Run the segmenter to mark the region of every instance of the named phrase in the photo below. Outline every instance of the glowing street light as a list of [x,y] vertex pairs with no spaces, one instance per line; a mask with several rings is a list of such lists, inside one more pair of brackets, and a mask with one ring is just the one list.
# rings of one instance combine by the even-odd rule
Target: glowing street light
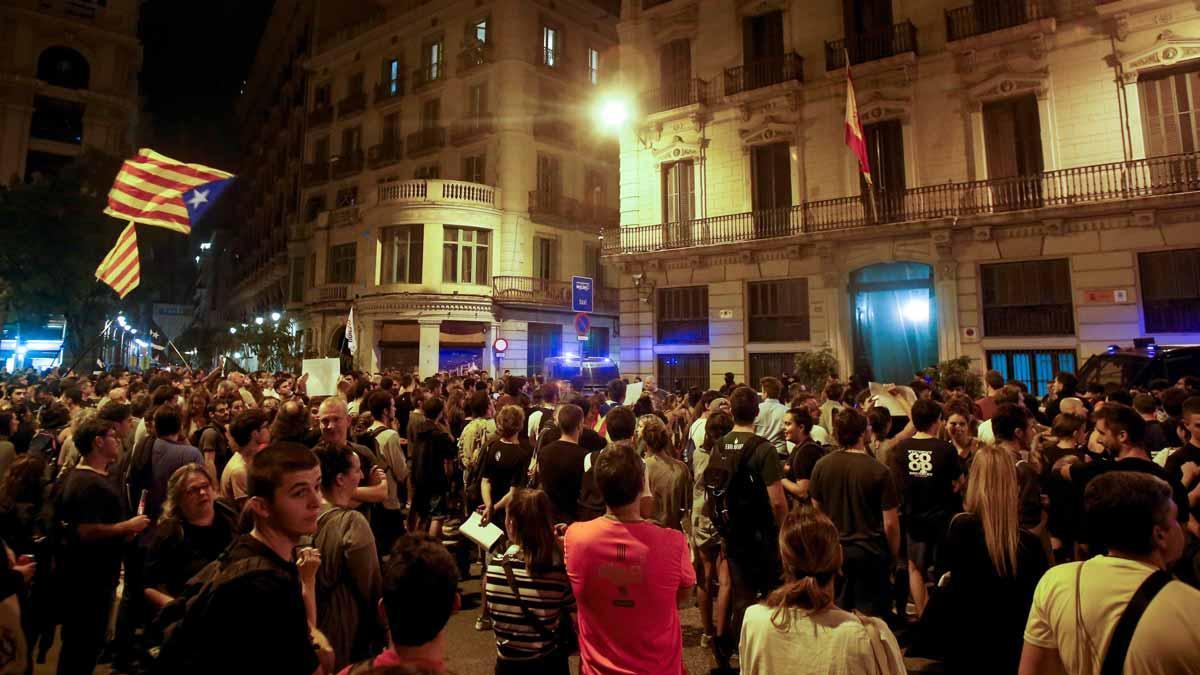
[[602,100],[596,112],[597,120],[604,129],[616,131],[625,126],[632,116],[631,106],[626,99],[615,97]]
[[264,321],[263,317],[259,316],[254,318],[254,323],[257,325],[261,325],[265,322]]
[[237,332],[237,327],[233,326],[232,325],[229,329],[230,334],[236,334]]
[[273,322],[277,322],[281,320],[282,316],[280,312],[272,312],[270,316],[270,317]]

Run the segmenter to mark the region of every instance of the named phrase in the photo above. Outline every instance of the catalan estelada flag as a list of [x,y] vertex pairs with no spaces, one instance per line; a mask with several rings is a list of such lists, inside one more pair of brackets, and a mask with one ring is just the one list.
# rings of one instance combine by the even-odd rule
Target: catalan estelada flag
[[136,157],[124,162],[109,194],[105,213],[128,221],[167,228],[188,235],[193,224],[198,221],[235,178],[232,174],[201,165],[180,162],[149,149],[141,149]]
[[138,286],[140,279],[140,269],[135,224],[131,221],[122,232],[115,245],[106,256],[97,269],[95,275],[97,279],[112,287],[119,297],[123,298]]
[[857,108],[857,103],[849,66],[849,58],[847,58],[847,93],[845,119],[845,143],[857,157],[860,171],[869,187],[873,185],[867,147]]

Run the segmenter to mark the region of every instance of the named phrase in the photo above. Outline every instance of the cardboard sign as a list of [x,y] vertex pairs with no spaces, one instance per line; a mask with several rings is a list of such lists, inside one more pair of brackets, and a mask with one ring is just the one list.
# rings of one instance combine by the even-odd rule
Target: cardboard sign
[[[893,417],[907,417],[912,404],[916,401],[917,397],[913,389],[907,386],[898,387],[893,384],[886,384],[871,382],[869,386],[870,397],[874,400],[874,405],[885,407]],[[908,403],[907,407],[901,403],[901,398]],[[896,395],[891,394],[892,390],[896,390]]]
[[332,396],[337,394],[337,387],[340,377],[340,358],[327,358],[325,359],[304,359],[302,365],[302,375],[308,375],[306,386],[307,395],[311,397]]

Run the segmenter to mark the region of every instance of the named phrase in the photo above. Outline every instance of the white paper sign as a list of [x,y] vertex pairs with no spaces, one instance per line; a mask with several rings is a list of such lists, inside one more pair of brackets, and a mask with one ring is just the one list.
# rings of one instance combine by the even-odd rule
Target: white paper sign
[[486,550],[490,550],[504,533],[502,529],[492,523],[483,526],[481,515],[477,512],[472,514],[460,527],[460,532],[469,539]]
[[307,395],[312,397],[337,395],[337,387],[340,376],[340,358],[328,358],[326,359],[304,359],[302,366],[302,375],[309,376],[305,383]]
[[[907,386],[896,386],[892,384],[884,384],[873,382],[869,384],[869,391],[875,405],[886,407],[893,417],[907,417],[912,404],[916,401],[917,397],[913,389]],[[897,396],[904,399],[908,405],[903,405]],[[896,395],[892,395],[892,391],[896,391]]]
[[627,386],[625,398],[622,405],[629,406],[634,405],[641,397],[643,390],[643,382],[635,382]]

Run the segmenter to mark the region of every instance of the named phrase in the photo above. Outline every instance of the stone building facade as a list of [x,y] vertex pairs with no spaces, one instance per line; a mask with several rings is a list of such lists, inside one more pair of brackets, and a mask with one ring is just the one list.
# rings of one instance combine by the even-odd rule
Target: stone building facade
[[[308,63],[300,213],[288,223],[287,312],[301,316],[307,354],[327,356],[342,353],[363,369],[416,368],[421,374],[474,367],[520,374],[539,371],[545,358],[568,353],[615,357],[618,331],[615,279],[606,280],[601,261],[600,227],[617,224],[617,147],[612,138],[594,132],[590,111],[597,90],[615,70],[616,12],[584,0],[411,0],[368,3],[369,12],[356,14],[340,2],[318,8],[314,52]],[[576,275],[594,277],[597,287],[588,340],[578,341],[570,307],[570,278]],[[346,316],[353,305],[357,331],[358,353],[349,354],[344,336]],[[492,345],[502,336],[509,344],[505,354],[493,354]]]
[[81,154],[85,147],[92,147],[120,157],[129,151],[138,110],[137,79],[143,53],[137,35],[138,1],[126,0],[2,0],[0,8],[0,92],[0,183],[33,179],[39,174],[52,173]]
[[[1160,344],[1194,343],[1200,335],[1200,155],[1196,155],[1200,77],[1200,15],[1194,3],[1159,0],[967,0],[638,0],[625,3],[620,22],[621,91],[639,106],[633,122],[621,135],[621,228],[604,233],[605,259],[620,270],[621,371],[705,387],[718,385],[727,371],[741,382],[790,371],[795,353],[830,347],[845,373],[903,382],[924,366],[965,354],[982,370],[993,366],[1040,392],[1056,370],[1072,370],[1091,354],[1150,335]],[[873,190],[861,184],[855,159],[843,141],[849,59],[875,180]]]

